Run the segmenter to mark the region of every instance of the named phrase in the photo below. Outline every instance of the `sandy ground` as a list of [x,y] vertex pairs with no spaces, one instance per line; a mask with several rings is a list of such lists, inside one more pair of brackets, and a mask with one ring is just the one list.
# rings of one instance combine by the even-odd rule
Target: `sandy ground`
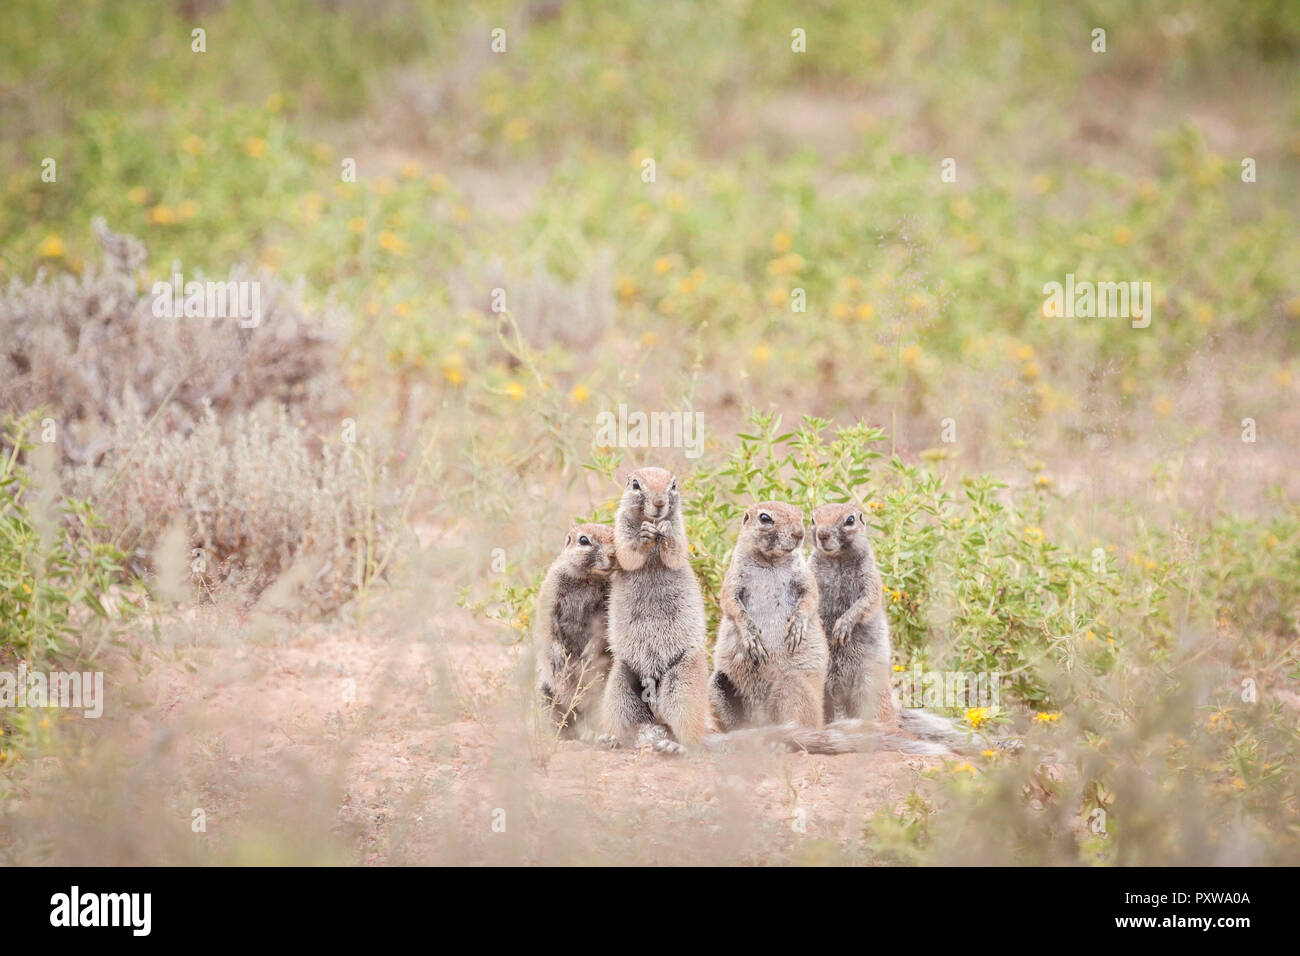
[[[206,609],[175,623],[182,647],[164,629],[163,650],[108,693],[126,705],[110,708],[92,732],[96,752],[117,739],[121,759],[98,765],[98,786],[132,805],[128,830],[153,832],[131,855],[161,851],[168,860],[227,862],[317,861],[368,863],[658,863],[811,862],[862,858],[863,823],[877,810],[898,805],[926,769],[942,761],[909,755],[694,754],[673,758],[647,752],[608,751],[574,741],[555,742],[532,724],[529,650],[500,642],[463,612],[452,612],[456,627],[405,625],[380,612],[363,627],[253,623],[226,610]],[[205,830],[194,834],[190,818],[201,808]]]

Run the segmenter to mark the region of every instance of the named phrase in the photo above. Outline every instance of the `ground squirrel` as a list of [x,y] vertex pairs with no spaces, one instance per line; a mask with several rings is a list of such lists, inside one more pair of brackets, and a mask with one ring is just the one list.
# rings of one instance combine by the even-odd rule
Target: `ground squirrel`
[[610,576],[615,566],[614,531],[609,525],[583,524],[570,528],[563,549],[546,574],[539,593],[536,625],[539,694],[550,719],[564,737],[584,736],[592,729],[588,714],[598,714],[611,659],[607,644],[608,619],[607,610]]
[[[891,654],[889,627],[883,599],[884,590],[862,511],[854,504],[826,504],[814,510],[813,530],[815,547],[809,562],[820,589],[820,616],[830,640],[830,660],[826,690],[826,715],[845,735],[857,734],[852,721],[859,717],[883,730],[901,730],[942,748],[960,752],[988,747],[983,737],[958,729],[951,721],[923,710],[900,707],[890,682]],[[932,752],[923,746],[919,752]]]
[[648,467],[629,475],[616,515],[614,530],[617,564],[610,588],[608,644],[614,658],[604,696],[605,744],[609,746],[653,746],[661,752],[674,753],[699,742],[708,725],[706,625],[702,594],[688,559],[688,547],[677,480],[665,469]]
[[[963,731],[950,721],[926,711],[900,708],[890,683],[891,654],[888,623],[884,607],[882,582],[868,538],[863,513],[851,504],[831,504],[815,509],[813,527],[814,548],[809,563],[818,591],[820,621],[830,642],[824,710],[829,723],[824,727],[810,727],[801,721],[713,735],[703,741],[708,750],[727,750],[755,743],[828,754],[887,750],[936,755],[983,749],[990,746],[981,736]],[[999,742],[993,746],[1014,748],[1014,742]]]
[[763,502],[748,507],[719,596],[721,615],[714,654],[715,669],[710,682],[710,699],[715,720],[723,732],[747,725],[793,723],[818,728],[823,722],[823,697],[827,663],[827,644],[817,612],[819,591],[801,551],[804,535],[802,511],[782,502]]
[[819,615],[829,643],[830,655],[825,691],[825,719],[868,717],[888,726],[894,722],[894,708],[890,685],[890,636],[883,598],[883,585],[861,512],[851,504],[828,504],[815,509],[813,520],[813,550],[808,561],[820,593]]

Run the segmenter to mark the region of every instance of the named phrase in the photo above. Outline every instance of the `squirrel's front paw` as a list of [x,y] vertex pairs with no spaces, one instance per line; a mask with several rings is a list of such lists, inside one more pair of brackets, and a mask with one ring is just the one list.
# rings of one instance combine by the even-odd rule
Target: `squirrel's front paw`
[[662,520],[655,523],[653,526],[657,534],[662,537],[672,539],[675,534],[675,530],[674,523],[670,520]]
[[768,653],[762,641],[761,636],[755,631],[749,635],[745,643],[744,650],[747,658],[752,665],[759,666],[767,661]]
[[853,622],[846,617],[841,617],[832,625],[831,638],[832,645],[842,645],[848,642],[852,634],[854,627]]
[[808,622],[806,617],[802,615],[796,615],[791,619],[786,636],[786,645],[788,650],[792,653],[796,651],[801,644],[803,640]]
[[656,540],[658,533],[654,523],[649,521],[643,521],[638,532],[638,539],[641,544],[646,545],[651,544]]

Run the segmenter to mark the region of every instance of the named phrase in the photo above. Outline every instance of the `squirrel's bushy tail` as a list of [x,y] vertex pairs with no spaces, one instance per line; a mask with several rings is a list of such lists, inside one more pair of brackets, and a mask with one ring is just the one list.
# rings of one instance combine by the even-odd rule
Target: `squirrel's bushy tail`
[[955,753],[970,753],[990,749],[990,744],[981,734],[960,728],[951,720],[921,709],[904,709],[900,708],[898,712],[900,728],[907,733],[942,745]]
[[802,727],[792,723],[745,729],[705,736],[702,741],[703,749],[713,751],[730,751],[768,747],[785,747],[791,750],[820,754],[838,754],[888,750],[927,755],[951,755],[952,751],[942,744],[891,733],[881,733],[872,722],[858,719],[838,720],[820,728]]
[[790,723],[745,729],[709,735],[702,739],[702,747],[706,750],[723,752],[764,747],[780,747],[817,754],[836,754],[884,751],[943,756],[976,752],[993,747],[1000,749],[1015,749],[1015,741],[989,741],[980,734],[961,729],[950,720],[924,710],[899,709],[899,728],[903,733],[884,732],[873,722],[860,719],[842,719],[819,728],[803,727]]

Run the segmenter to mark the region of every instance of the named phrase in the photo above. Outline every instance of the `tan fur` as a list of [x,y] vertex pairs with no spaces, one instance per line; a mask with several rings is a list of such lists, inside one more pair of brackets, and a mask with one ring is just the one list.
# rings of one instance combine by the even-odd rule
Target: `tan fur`
[[612,659],[607,647],[608,623],[607,609],[610,577],[615,567],[614,529],[608,525],[584,524],[570,528],[562,551],[549,568],[539,592],[535,631],[538,660],[538,692],[551,724],[566,738],[594,734],[595,722],[588,717],[599,714],[606,678]]
[[676,478],[665,469],[649,467],[635,471],[628,477],[615,520],[614,533],[618,567],[611,582],[608,645],[615,659],[606,686],[603,711],[606,734],[601,740],[608,746],[652,746],[664,753],[675,753],[698,743],[708,728],[706,631],[703,599],[691,563]]
[[805,748],[827,747],[824,752],[840,752],[857,747],[879,747],[881,739],[911,743],[897,748],[915,752],[974,752],[991,746],[981,735],[961,729],[950,720],[920,709],[902,709],[890,681],[891,646],[882,579],[868,535],[864,513],[854,504],[828,504],[815,509],[813,527],[814,549],[809,563],[818,583],[820,598],[819,615],[831,638],[826,700],[827,721],[833,721],[824,735],[790,742]]
[[990,748],[1014,750],[1020,745],[1015,740],[990,741],[956,726],[952,721],[923,710],[900,708],[890,685],[890,650],[888,624],[883,603],[883,587],[862,513],[852,505],[826,505],[814,511],[814,549],[809,563],[818,585],[820,622],[831,638],[827,682],[825,727],[810,727],[797,720],[711,735],[701,742],[706,750],[728,751],[748,747],[778,747],[827,754],[892,750],[918,754],[947,755]]
[[822,722],[827,650],[825,636],[817,614],[818,598],[816,583],[803,558],[801,548],[804,536],[802,512],[782,502],[762,502],[747,509],[720,595],[721,618],[714,654],[715,669],[710,682],[710,700],[715,721],[722,731],[746,726],[789,722],[806,727],[819,727]]
[[819,614],[830,644],[825,706],[826,720],[872,718],[887,726],[895,724],[895,705],[890,683],[891,647],[883,584],[868,535],[868,528],[862,511],[853,504],[827,504],[815,509],[813,523],[813,548],[809,563],[818,583],[820,598]]

